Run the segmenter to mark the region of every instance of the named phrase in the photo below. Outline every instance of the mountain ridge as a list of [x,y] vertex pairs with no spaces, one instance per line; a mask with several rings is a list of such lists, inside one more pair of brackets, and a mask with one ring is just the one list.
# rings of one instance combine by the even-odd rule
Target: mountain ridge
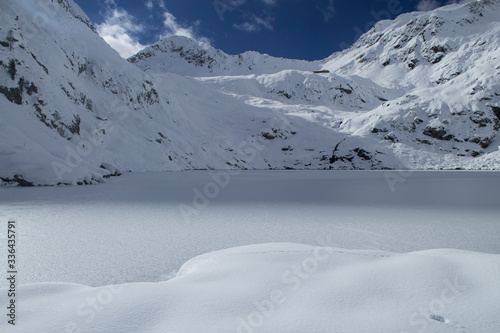
[[[48,6],[32,0],[29,6],[2,2],[4,20],[0,25],[0,33],[5,34],[11,29],[16,40],[12,45],[3,40],[0,49],[0,101],[2,108],[0,151],[0,185],[44,185],[97,183],[125,171],[175,171],[199,169],[492,169],[500,169],[499,140],[497,136],[500,125],[499,36],[499,1],[487,0],[444,7],[431,12],[404,14],[395,20],[380,22],[349,49],[316,62],[277,58],[252,52],[232,56],[205,44],[179,37],[163,40],[127,60],[123,59],[98,36],[83,11],[71,0],[65,0]],[[44,12],[48,19],[31,34],[27,34],[30,18],[37,12]],[[444,20],[433,36],[433,28]]]
[[[226,74],[238,74],[242,75],[247,74],[258,74],[273,73],[280,70],[289,69],[302,69],[319,70],[320,66],[319,62],[314,62],[303,60],[289,59],[262,54],[255,51],[249,51],[236,55],[230,55],[221,50],[217,49],[206,43],[194,40],[187,37],[179,36],[173,36],[162,39],[127,59],[142,70],[151,70],[155,72],[168,72],[181,75],[196,76],[216,76]],[[167,69],[164,65],[166,61],[175,62],[175,64],[170,64]],[[189,68],[194,66],[195,70]],[[189,66],[181,66],[187,64]]]

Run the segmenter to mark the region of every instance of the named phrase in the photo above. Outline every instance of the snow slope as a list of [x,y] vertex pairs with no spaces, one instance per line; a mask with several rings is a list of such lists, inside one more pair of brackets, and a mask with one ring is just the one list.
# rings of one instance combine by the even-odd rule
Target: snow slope
[[0,327],[11,332],[175,332],[325,332],[473,332],[495,333],[500,323],[498,318],[500,283],[496,277],[500,274],[500,255],[485,254],[456,250],[432,250],[403,254],[375,251],[358,251],[290,244],[262,244],[214,252],[191,259],[182,266],[176,277],[165,282],[116,285],[92,288],[74,284],[51,283],[28,285],[19,287],[19,315],[22,324],[12,329],[2,320]]
[[351,131],[364,134],[373,133],[381,139],[397,143],[398,149],[410,147],[425,150],[426,146],[459,156],[477,156],[485,154],[492,160],[498,160],[498,147],[493,144],[500,126],[500,87],[499,46],[500,26],[498,22],[500,15],[500,1],[488,0],[447,6],[430,12],[405,14],[392,21],[380,21],[373,29],[364,35],[349,49],[326,60],[323,68],[337,73],[361,76],[385,87],[393,87],[405,90],[405,94],[389,101],[347,124]]
[[[8,46],[0,47],[0,58],[4,67],[0,72],[2,118],[0,171],[4,183],[66,184],[103,182],[103,177],[129,170],[148,171],[218,168],[283,168],[297,161],[288,159],[281,149],[288,145],[277,142],[291,137],[290,120],[243,103],[211,89],[194,80],[173,74],[152,76],[141,71],[120,57],[86,24],[55,4],[48,10],[42,2],[2,2],[2,32],[12,29],[17,40],[11,52]],[[26,19],[43,12],[49,22],[38,28],[32,36],[25,35]],[[305,129],[301,140],[314,141],[317,135],[310,124],[301,125],[299,120],[297,126]],[[279,130],[280,139],[270,144],[260,134]],[[11,77],[7,70],[10,59],[16,62],[16,73]],[[267,151],[255,157],[253,151],[266,145]],[[313,147],[319,150],[329,148],[329,143]]]
[[[328,73],[313,74],[310,67],[295,68],[293,63],[284,70],[277,65],[275,72],[258,65],[250,75],[241,71],[242,67],[226,56],[218,57],[216,51],[201,43],[174,38],[159,42],[145,52],[129,59],[142,69],[163,72],[186,72],[220,91],[243,100],[248,104],[267,107],[271,104],[273,109],[289,115],[300,115],[345,135],[342,144],[334,143],[331,168],[392,168],[396,159],[399,168],[498,168],[498,145],[495,140],[500,127],[499,34],[500,3],[496,0],[486,0],[446,6],[433,11],[404,14],[392,21],[381,21],[350,48],[321,61],[312,62]],[[208,71],[212,63],[206,59],[208,53],[218,65],[225,60],[224,70]],[[479,157],[478,159],[456,157]],[[206,53],[199,50],[207,47]]]
[[[485,0],[447,6],[431,12],[405,14],[392,21],[380,22],[351,48],[322,61],[311,62],[278,58],[251,52],[233,56],[207,45],[181,37],[173,37],[158,42],[125,61],[96,34],[87,17],[73,1],[45,2],[27,0],[20,2],[1,2],[0,35],[6,36],[11,29],[15,40],[11,47],[4,37],[0,44],[0,103],[2,112],[0,126],[0,185],[83,184],[102,182],[107,177],[127,171],[171,171],[205,169],[494,169],[500,168],[499,115],[499,0]],[[322,69],[331,73],[312,73]]]

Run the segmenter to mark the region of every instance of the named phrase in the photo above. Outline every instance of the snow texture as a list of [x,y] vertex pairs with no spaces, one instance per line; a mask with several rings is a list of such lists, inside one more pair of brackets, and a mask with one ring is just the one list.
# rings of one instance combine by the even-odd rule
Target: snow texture
[[[17,324],[14,328],[5,321],[0,321],[0,332],[237,332],[475,332],[496,333],[499,323],[500,226],[498,222],[499,172],[306,171],[247,171],[231,175],[226,172],[191,171],[163,173],[127,173],[99,186],[0,188],[0,221],[16,220],[18,240]],[[6,299],[8,280],[0,281],[0,300]],[[6,235],[0,231],[0,251],[6,253]],[[7,271],[3,260],[0,269]]]
[[[19,288],[22,324],[8,332],[84,332],[88,333],[121,332],[245,332],[404,332],[496,332],[500,323],[498,316],[500,305],[498,301],[500,268],[498,255],[485,254],[456,250],[431,250],[404,254],[376,251],[358,251],[290,244],[263,244],[236,248],[207,254],[192,259],[184,264],[175,277],[165,282],[124,284],[94,288],[74,284],[54,283],[26,285]],[[5,332],[6,325],[4,320],[0,325]]]
[[[497,172],[460,172],[336,171],[245,171],[233,176],[223,172],[192,171],[179,173],[129,173],[110,179],[108,183],[98,186],[15,188],[0,188],[0,221],[17,220],[19,225],[20,284],[43,282],[72,282],[92,286],[100,286],[120,282],[155,282],[174,271],[191,258],[205,253],[243,245],[280,242],[318,245],[321,238],[326,239],[329,246],[350,249],[408,252],[439,248],[454,248],[477,252],[500,253],[500,231],[498,198],[500,194],[500,178]],[[7,281],[1,280],[0,287],[6,286]],[[0,241],[2,248],[7,243]]]

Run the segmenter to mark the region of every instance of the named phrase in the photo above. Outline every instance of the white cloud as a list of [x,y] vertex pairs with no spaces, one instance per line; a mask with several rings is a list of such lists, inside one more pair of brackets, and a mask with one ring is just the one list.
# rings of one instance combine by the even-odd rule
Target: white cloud
[[194,35],[193,28],[189,27],[184,27],[180,25],[174,15],[167,11],[162,15],[164,15],[164,19],[163,23],[165,28],[167,29],[166,36],[170,36],[174,35],[188,37],[194,39]]
[[146,8],[149,8],[147,9],[152,10],[154,5],[152,0],[147,0],[145,3]]
[[273,28],[272,24],[273,18],[269,16],[265,18],[261,18],[254,15],[254,16],[251,17],[250,21],[245,22],[241,24],[234,24],[233,26],[237,29],[242,30],[248,32],[257,32],[262,30],[263,29],[269,30],[273,30]]
[[166,30],[161,36],[160,38],[164,38],[172,36],[182,36],[187,37],[192,39],[210,44],[210,40],[204,37],[197,35],[195,31],[196,26],[200,22],[196,22],[194,26],[185,26],[180,24],[174,15],[167,11],[163,13],[164,19],[163,23]]
[[334,4],[334,0],[328,0],[328,2],[325,7],[324,7],[317,5],[316,8],[323,14],[324,18],[325,21],[328,22],[333,18],[336,12],[335,6]]
[[433,10],[441,6],[438,0],[422,0],[416,5],[417,10],[422,11],[428,11]]
[[234,24],[234,27],[237,29],[249,32],[254,32],[262,30],[256,25],[248,22],[245,22],[241,24]]
[[[142,24],[138,23],[136,19],[126,11],[117,7],[115,0],[105,0],[105,3],[108,7],[103,23],[96,25],[97,30],[100,36],[114,49],[119,53],[121,57],[127,58],[144,49],[147,45],[144,45],[139,42],[139,35],[147,32],[145,28]],[[146,0],[144,4],[151,12],[157,6],[163,18],[163,32],[159,36],[160,39],[172,36],[183,36],[210,44],[210,40],[204,37],[197,36],[195,29],[199,22],[195,22],[194,26],[189,26],[181,25],[173,14],[168,11],[165,6],[164,0]]]
[[[231,7],[237,7],[242,5],[246,3],[248,1],[246,0],[217,0],[219,1],[221,5],[223,5]],[[267,5],[276,5],[278,1],[279,0],[262,0],[260,1]]]
[[[248,14],[248,10],[243,8],[239,8],[249,2],[248,0],[213,0],[213,6],[219,17],[221,21],[225,21],[225,14],[229,12],[238,11],[245,13],[243,14]],[[263,7],[266,11],[270,7],[276,6],[279,0],[259,0],[263,4],[269,7]],[[243,27],[252,27],[251,29],[258,27],[249,22],[247,22],[242,24],[238,24],[238,26]],[[257,0],[251,0],[250,3],[255,3]]]
[[99,34],[104,40],[124,58],[128,58],[144,48],[145,46],[141,44],[135,36],[139,33],[143,31],[142,25],[134,23],[134,18],[124,10],[115,8],[109,12],[103,23],[97,25],[96,27]]

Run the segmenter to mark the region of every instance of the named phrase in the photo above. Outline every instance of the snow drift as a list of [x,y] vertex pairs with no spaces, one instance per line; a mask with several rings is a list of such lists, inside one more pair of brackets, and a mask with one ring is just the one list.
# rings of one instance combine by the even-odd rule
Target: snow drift
[[[498,317],[500,284],[497,278],[500,273],[500,256],[456,250],[432,250],[403,254],[375,251],[356,251],[325,247],[288,244],[263,244],[237,248],[206,254],[192,259],[183,265],[175,277],[165,282],[113,285],[93,288],[72,284],[52,283],[28,285],[19,287],[19,317],[22,322],[18,330],[8,327],[10,332],[179,332],[318,332],[496,332],[500,323]],[[3,320],[0,326],[4,331],[7,325]]]

